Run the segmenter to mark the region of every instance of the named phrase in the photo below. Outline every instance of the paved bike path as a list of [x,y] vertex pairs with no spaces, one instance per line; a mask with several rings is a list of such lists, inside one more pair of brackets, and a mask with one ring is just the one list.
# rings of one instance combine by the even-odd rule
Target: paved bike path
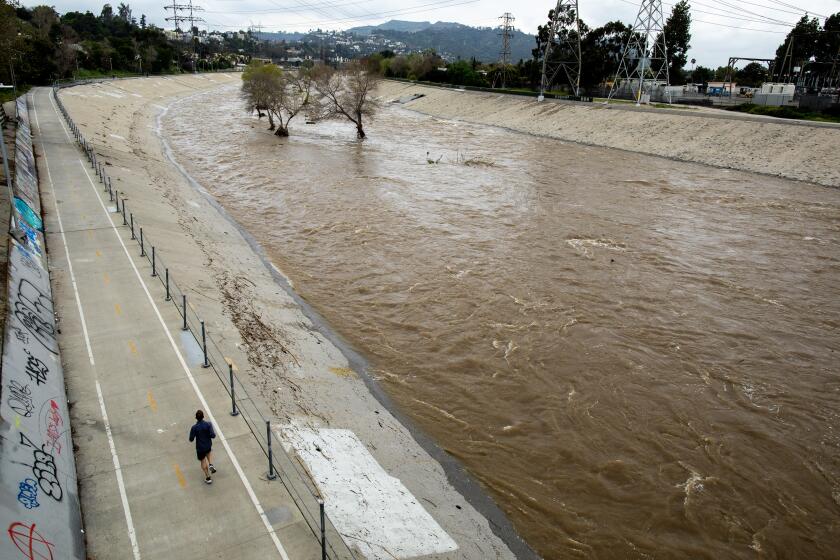
[[[242,419],[228,416],[229,398],[214,374],[192,361],[198,345],[180,332],[181,317],[172,305],[165,302],[162,288],[125,227],[60,117],[49,88],[32,94],[34,127],[56,310],[60,318],[60,342],[71,409],[81,501],[90,558],[261,558],[320,558],[320,549],[282,485],[264,480],[267,460]],[[214,444],[214,461],[219,470],[212,485],[205,485],[192,445],[186,439],[197,408],[208,412],[220,435]]]

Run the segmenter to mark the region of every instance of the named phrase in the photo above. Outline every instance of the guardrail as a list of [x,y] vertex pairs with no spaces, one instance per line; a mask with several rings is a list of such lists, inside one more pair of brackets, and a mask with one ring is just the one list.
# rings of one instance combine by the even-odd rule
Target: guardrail
[[0,558],[69,558],[82,560],[86,557],[70,423],[47,262],[28,109],[25,96],[17,99],[17,131],[15,145],[15,178],[10,194],[12,198],[8,274],[8,304],[2,360],[0,414],[0,525],[3,531],[0,541]]
[[187,293],[175,280],[174,275],[161,254],[160,246],[155,244],[137,216],[127,208],[124,193],[115,190],[104,166],[99,160],[93,144],[86,140],[78,127],[73,121],[58,95],[59,87],[57,83],[52,89],[57,104],[76,140],[84,152],[110,202],[114,202],[114,210],[132,240],[136,241],[141,257],[146,259],[150,267],[149,275],[161,283],[164,300],[175,306],[182,318],[182,330],[190,332],[203,352],[203,367],[211,369],[229,394],[231,401],[230,415],[242,417],[267,458],[267,479],[281,481],[300,511],[308,527],[321,546],[323,560],[353,559],[357,558],[326,514],[324,500],[314,482],[302,466],[286,452],[271,430],[271,421],[261,411],[256,401],[252,398],[234,370],[232,362],[227,359],[204,322],[190,304]]

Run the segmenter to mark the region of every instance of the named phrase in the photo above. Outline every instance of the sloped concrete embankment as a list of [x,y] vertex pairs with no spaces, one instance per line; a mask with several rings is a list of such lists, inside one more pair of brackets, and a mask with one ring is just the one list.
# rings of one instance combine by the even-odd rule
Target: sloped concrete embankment
[[0,523],[3,531],[0,535],[0,558],[86,558],[64,378],[61,364],[41,216],[41,208],[27,103],[25,97],[17,100],[18,127],[15,145],[15,174],[9,244],[7,317],[2,358],[0,417]]
[[404,103],[405,107],[435,117],[503,127],[516,131],[564,140],[734,169],[778,176],[830,186],[840,186],[840,160],[837,156],[837,146],[840,141],[840,125],[747,116],[710,109],[667,109],[645,108],[616,104],[586,104],[548,100],[541,103],[531,98],[491,93],[445,89],[385,80],[377,91],[386,101],[417,93],[424,96]]

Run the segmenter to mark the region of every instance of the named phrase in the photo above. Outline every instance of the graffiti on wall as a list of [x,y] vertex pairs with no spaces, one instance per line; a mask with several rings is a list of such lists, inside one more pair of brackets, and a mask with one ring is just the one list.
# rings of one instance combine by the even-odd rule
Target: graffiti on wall
[[10,244],[7,287],[9,311],[5,326],[0,385],[0,525],[7,528],[5,535],[0,534],[0,559],[50,560],[60,558],[84,560],[85,554],[68,409],[58,344],[56,322],[44,247],[35,161],[31,143],[26,102],[19,98],[16,147],[19,160],[15,179],[12,238]]

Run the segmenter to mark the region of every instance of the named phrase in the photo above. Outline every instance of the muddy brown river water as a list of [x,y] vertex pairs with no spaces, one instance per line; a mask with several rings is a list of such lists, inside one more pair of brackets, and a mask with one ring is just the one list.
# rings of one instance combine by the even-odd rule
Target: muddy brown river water
[[374,373],[400,407],[473,473],[511,518],[522,535],[546,558],[754,558],[838,558],[840,551],[840,190],[519,134],[503,129],[441,120],[389,106],[369,128],[367,142],[356,142],[351,124],[293,124],[291,139],[274,138],[261,123],[245,114],[235,88],[227,87],[176,103],[162,122],[177,159],[261,244],[302,296],[371,361]]

